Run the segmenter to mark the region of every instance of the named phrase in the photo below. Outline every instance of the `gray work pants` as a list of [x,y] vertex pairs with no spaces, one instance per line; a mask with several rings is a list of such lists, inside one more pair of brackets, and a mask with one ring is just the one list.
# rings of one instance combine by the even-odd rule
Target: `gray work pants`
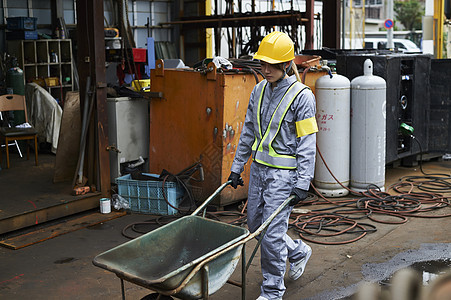
[[[269,226],[261,244],[261,266],[263,278],[261,289],[261,295],[269,299],[281,299],[285,291],[284,279],[287,257],[291,263],[305,257],[306,244],[299,240],[293,240],[286,234],[288,227],[288,222],[292,207],[288,206],[278,214]],[[253,233],[283,202],[289,197],[296,182],[296,171],[272,168],[253,162],[251,168],[248,197],[247,218],[249,230]]]

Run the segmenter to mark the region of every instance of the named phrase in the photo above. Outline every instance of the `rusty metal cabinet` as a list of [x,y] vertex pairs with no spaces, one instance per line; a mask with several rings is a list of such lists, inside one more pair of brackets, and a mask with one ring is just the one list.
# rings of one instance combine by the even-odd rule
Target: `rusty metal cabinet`
[[[164,69],[163,61],[158,61],[155,69],[151,75],[151,94],[160,94],[161,98],[151,98],[150,105],[149,167],[151,173],[159,174],[164,169],[174,174],[199,161],[203,165],[205,180],[192,187],[194,195],[197,201],[203,201],[210,195],[229,177],[230,169],[243,125],[251,92],[256,83],[255,75],[242,73],[226,74],[217,72],[213,63],[208,64],[209,71],[203,73],[194,71],[190,69]],[[238,201],[247,198],[250,168],[250,162],[248,162],[242,175],[246,185],[235,190],[230,186],[223,190],[213,203],[221,207]]]

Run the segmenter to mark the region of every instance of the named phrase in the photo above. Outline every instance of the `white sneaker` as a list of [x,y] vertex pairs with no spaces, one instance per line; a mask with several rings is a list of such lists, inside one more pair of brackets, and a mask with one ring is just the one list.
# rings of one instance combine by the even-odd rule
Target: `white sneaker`
[[299,279],[304,272],[305,268],[306,265],[312,253],[312,251],[311,247],[307,245],[307,250],[306,254],[303,258],[296,262],[290,264],[290,269],[288,275],[290,279],[295,280]]
[[270,300],[268,298],[261,296],[260,296],[255,300]]

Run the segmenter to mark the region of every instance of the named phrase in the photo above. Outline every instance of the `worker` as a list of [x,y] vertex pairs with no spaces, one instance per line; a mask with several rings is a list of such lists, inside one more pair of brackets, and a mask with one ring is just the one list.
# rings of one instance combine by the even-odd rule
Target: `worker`
[[294,44],[287,34],[279,32],[272,32],[263,38],[254,59],[260,60],[262,74],[266,78],[255,86],[251,94],[244,125],[242,130],[229,177],[235,189],[244,183],[240,175],[251,154],[253,158],[250,174],[247,211],[247,221],[250,232],[255,232],[258,228],[290,195],[295,196],[288,206],[278,214],[269,226],[261,244],[261,267],[263,278],[260,295],[256,300],[281,299],[286,289],[284,282],[287,258],[290,263],[288,276],[295,281],[302,275],[312,252],[310,246],[300,240],[293,240],[287,235],[289,216],[294,205],[306,199],[310,183],[313,177],[315,161],[317,124],[315,118],[315,97],[309,88],[302,84],[294,60]]

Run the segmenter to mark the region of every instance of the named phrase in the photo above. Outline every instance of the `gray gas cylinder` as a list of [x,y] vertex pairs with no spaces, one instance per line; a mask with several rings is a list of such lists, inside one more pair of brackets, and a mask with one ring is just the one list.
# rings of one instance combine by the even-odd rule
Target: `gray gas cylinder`
[[363,74],[365,75],[354,78],[351,82],[351,156],[350,185],[353,190],[360,191],[365,191],[371,185],[375,185],[384,191],[385,177],[386,128],[386,83],[384,79],[378,76],[373,75],[373,62],[368,58],[364,63]]

